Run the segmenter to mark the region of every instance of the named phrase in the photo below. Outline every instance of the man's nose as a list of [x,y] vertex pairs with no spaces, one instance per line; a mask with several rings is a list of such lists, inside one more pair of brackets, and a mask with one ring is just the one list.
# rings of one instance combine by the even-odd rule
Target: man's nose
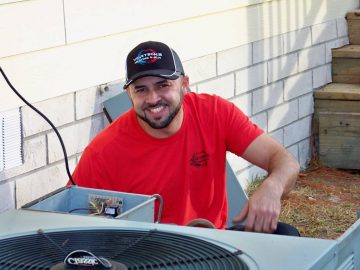
[[160,99],[160,97],[157,92],[156,90],[152,89],[151,88],[148,92],[148,94],[146,98],[147,103],[153,104],[157,103]]

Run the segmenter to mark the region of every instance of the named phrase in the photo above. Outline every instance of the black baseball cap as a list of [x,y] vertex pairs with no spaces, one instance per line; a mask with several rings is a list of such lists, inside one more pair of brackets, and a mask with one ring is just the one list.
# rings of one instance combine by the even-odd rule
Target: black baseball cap
[[129,53],[126,60],[126,80],[125,84],[123,88],[125,89],[132,83],[136,80],[142,77],[149,76],[155,76],[173,80],[177,79],[181,75],[185,75],[182,64],[179,57],[176,52],[167,45],[163,43],[154,41],[148,41],[142,43],[138,45],[133,49]]

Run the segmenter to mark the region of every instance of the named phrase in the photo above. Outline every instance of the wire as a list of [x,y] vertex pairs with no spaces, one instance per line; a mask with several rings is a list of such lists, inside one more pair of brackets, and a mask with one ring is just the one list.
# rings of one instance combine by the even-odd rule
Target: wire
[[97,205],[94,201],[90,201],[89,203],[92,207],[92,211],[97,211],[91,214],[94,215],[99,215],[103,213],[104,211],[104,202],[101,202],[101,207],[99,210],[99,205]]
[[41,112],[26,100],[15,88],[11,83],[1,67],[0,65],[0,71],[1,73],[8,85],[21,100],[32,109],[36,112],[44,119],[45,119],[48,124],[52,127],[56,134],[60,142],[64,155],[64,156],[66,171],[68,175],[70,182],[71,180],[72,185],[76,185],[75,181],[74,181],[70,172],[68,159],[64,143],[60,134],[57,129],[51,121]]
[[76,208],[69,210],[68,213],[71,213],[77,211],[89,211],[98,210],[95,208]]

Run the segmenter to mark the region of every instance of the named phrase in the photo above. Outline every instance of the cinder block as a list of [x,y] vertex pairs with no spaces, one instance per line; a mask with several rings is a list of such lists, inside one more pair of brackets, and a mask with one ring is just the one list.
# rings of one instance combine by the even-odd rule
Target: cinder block
[[232,97],[234,96],[235,90],[234,74],[230,74],[222,77],[216,78],[210,81],[202,83],[198,85],[199,93],[204,93],[215,94],[227,99]]
[[318,88],[332,82],[331,65],[332,64],[328,64],[317,68],[313,70],[313,88]]
[[0,207],[0,213],[15,208],[15,187],[14,182],[10,182],[2,183],[0,181],[0,196],[1,200]]
[[239,108],[240,108],[243,113],[249,116],[251,115],[252,109],[252,95],[251,93],[243,95],[239,96],[238,96],[230,100],[232,102]]
[[1,39],[0,54],[0,58],[3,57],[57,46],[65,44],[65,35],[63,11],[62,0],[56,0],[52,1],[44,0],[38,0],[36,1],[19,1],[15,4],[0,5],[0,33]]
[[296,145],[294,145],[290,147],[287,148],[287,151],[297,160],[299,160],[299,153],[298,153],[299,151],[297,143]]
[[294,53],[292,54],[286,55],[268,62],[268,82],[270,83],[284,78],[292,75],[296,74],[298,69],[297,55],[298,54]]
[[251,117],[250,120],[257,125],[263,130],[266,132],[267,132],[268,128],[268,124],[267,113],[265,112],[258,114]]
[[313,87],[312,86],[312,74],[311,70],[306,72],[297,74],[284,80],[284,98],[285,100],[289,100],[295,98],[312,91]]
[[[25,204],[49,193],[53,191],[66,185],[68,181],[68,177],[66,172],[65,165],[62,163],[54,166],[48,167],[38,171],[34,171],[32,174],[16,178],[16,205],[18,209]],[[75,159],[69,160],[71,171],[73,171],[75,164]]]
[[297,120],[298,118],[298,107],[297,100],[293,100],[293,101],[286,103],[280,105],[268,111],[268,126],[269,132],[277,129],[293,122]]
[[102,113],[103,109],[103,102],[108,99],[122,92],[123,90],[123,83],[117,83],[115,84],[110,84],[106,85],[106,89],[102,92],[100,91],[100,87],[97,86],[82,90],[75,93],[76,103],[76,120],[80,120],[84,118],[92,116],[96,114]]
[[226,158],[234,172],[244,169],[252,165],[251,164],[251,163],[240,157],[230,152],[227,152],[226,157]]
[[104,124],[104,128],[105,128],[110,125],[110,123],[105,114],[102,114],[102,120]]
[[199,85],[190,85],[189,89],[190,87],[190,91],[197,93],[199,93],[198,86]]
[[285,54],[303,49],[311,46],[311,29],[308,27],[299,30],[290,32],[283,35],[284,43],[284,54]]
[[284,141],[283,135],[284,133],[283,129],[279,129],[279,130],[274,131],[268,134],[270,135],[270,136],[282,145],[283,145]]
[[[44,115],[48,117],[53,124],[57,127],[74,121],[74,94],[68,94],[61,96],[57,97],[37,103],[33,104],[37,109],[41,111]],[[27,106],[22,107],[23,127],[24,137],[25,137],[51,129],[51,126],[39,115]]]
[[310,139],[306,139],[306,140],[300,142],[299,145],[299,162],[301,169],[303,169],[307,168],[310,162],[311,158],[311,152]]
[[299,72],[319,66],[325,64],[325,44],[321,44],[323,45],[319,45],[300,51],[299,54]]
[[213,54],[209,55],[194,59],[187,61],[183,63],[185,73],[189,76],[191,84],[198,83],[202,81],[210,79],[214,77],[216,77],[216,54]]
[[235,78],[236,93],[237,95],[262,86],[266,85],[267,81],[267,67],[266,63],[261,63],[263,64],[256,65],[242,70],[235,73],[236,79]]
[[344,18],[338,18],[337,20],[336,18],[337,32],[338,37],[347,37],[348,35],[348,27],[347,20]]
[[218,74],[220,75],[237,70],[238,69],[251,65],[252,61],[252,48],[251,44],[248,44],[241,46],[224,51],[218,53],[217,56],[217,66]]
[[312,26],[312,36],[313,44],[317,44],[337,38],[337,29],[336,20],[332,20],[327,22],[326,22]]
[[76,102],[76,120],[78,120],[100,113],[102,110],[102,101],[101,94],[99,88],[100,87],[92,87],[87,89],[75,92]]
[[255,114],[259,112],[275,106],[282,103],[283,101],[283,82],[278,82],[273,84],[272,84],[262,88],[253,92],[253,114]]
[[339,47],[342,47],[349,44],[350,43],[348,35],[347,37],[340,38],[338,41],[339,43]]
[[[80,122],[76,122],[72,125],[59,130],[64,142],[66,149],[68,157],[78,153],[81,153],[84,149],[94,137],[97,134],[102,130],[104,126],[103,119],[101,116],[97,116],[92,119],[90,119]],[[48,137],[48,153],[49,163],[52,163],[56,161],[61,160],[64,158],[63,152],[61,146],[55,133],[52,132],[47,135]]]
[[312,117],[310,116],[305,118],[304,118],[289,125],[284,128],[284,146],[287,147],[303,140],[309,137],[311,133],[311,121]]
[[349,44],[349,40],[348,37],[343,37],[345,38],[342,38],[328,42],[326,44],[326,63],[328,63],[332,62],[332,49],[342,47]]
[[253,64],[265,61],[269,59],[277,57],[283,54],[283,40],[281,35],[274,37],[254,42],[253,45]]
[[21,166],[16,167],[2,172],[0,172],[0,181],[12,178],[31,171],[37,169],[46,165],[46,144],[45,135],[41,135],[43,136],[39,136],[29,139],[25,139],[23,144],[24,162]]
[[336,48],[340,47],[340,43],[338,39],[336,40],[335,40],[327,42],[325,46],[326,46],[325,58],[326,63],[330,63],[332,60],[332,51],[330,51],[334,48]]
[[306,116],[312,115],[314,112],[314,101],[313,94],[311,93],[309,94],[299,98],[299,118],[302,118]]

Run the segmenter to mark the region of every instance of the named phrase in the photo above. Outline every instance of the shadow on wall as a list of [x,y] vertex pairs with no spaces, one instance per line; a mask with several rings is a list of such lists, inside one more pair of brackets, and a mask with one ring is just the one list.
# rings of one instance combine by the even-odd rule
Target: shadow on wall
[[[300,163],[303,168],[307,166],[311,156],[311,124],[313,109],[313,90],[329,82],[331,78],[319,81],[312,68],[321,67],[325,69],[325,74],[330,72],[330,67],[326,62],[326,47],[325,42],[330,40],[321,40],[326,31],[335,31],[335,39],[339,38],[335,22],[334,29],[325,27],[316,33],[320,40],[312,35],[312,25],[317,22],[309,22],[309,26],[289,33],[278,35],[283,32],[280,15],[286,18],[286,29],[291,29],[291,26],[296,26],[308,21],[309,18],[315,18],[319,12],[320,8],[323,12],[326,7],[325,1],[313,2],[308,6],[300,1],[292,1],[286,4],[286,11],[280,2],[265,3],[259,10],[258,18],[263,18],[260,36],[270,36],[270,38],[252,43],[253,59],[252,65],[265,64],[262,71],[266,73],[267,81],[265,87],[251,90],[252,111],[250,116],[253,121],[266,118],[266,123],[258,123],[262,128],[275,139],[285,146]],[[258,176],[263,176],[266,172],[256,167],[248,167],[240,171],[240,178],[246,178],[250,181]],[[247,85],[250,85],[253,80],[252,76],[259,76],[259,74],[249,73]],[[247,94],[251,91],[245,92],[240,90],[240,94]],[[248,22],[255,19],[249,17]],[[253,31],[249,27],[248,32]]]

